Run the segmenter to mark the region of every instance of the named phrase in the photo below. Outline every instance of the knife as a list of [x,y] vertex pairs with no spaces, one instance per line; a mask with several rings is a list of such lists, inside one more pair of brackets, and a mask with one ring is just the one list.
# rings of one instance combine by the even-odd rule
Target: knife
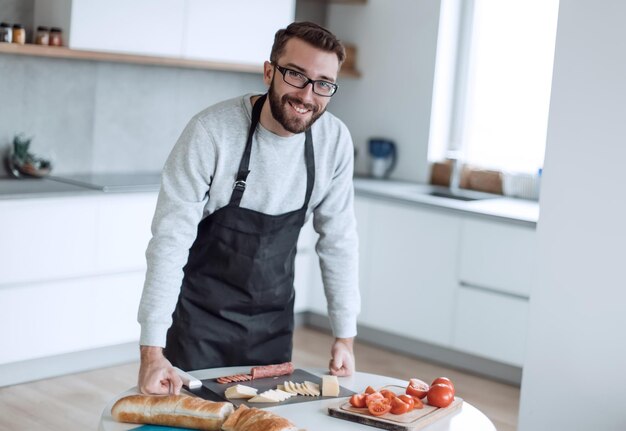
[[197,389],[202,387],[202,382],[189,374],[176,367],[173,368],[182,380],[184,387],[189,390]]

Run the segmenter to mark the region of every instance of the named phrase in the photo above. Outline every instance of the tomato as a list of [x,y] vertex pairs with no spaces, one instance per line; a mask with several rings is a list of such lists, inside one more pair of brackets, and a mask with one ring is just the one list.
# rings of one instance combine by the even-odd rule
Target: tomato
[[[413,410],[415,407],[415,398],[411,397],[412,396],[405,394],[403,394],[398,396],[398,398],[409,405],[409,411]],[[418,400],[421,404],[421,400],[418,399]],[[422,406],[423,408],[423,403]]]
[[407,394],[420,399],[424,398],[429,390],[429,386],[424,381],[414,378],[410,379],[410,380],[406,390]]
[[387,413],[391,410],[391,404],[388,399],[384,399],[372,402],[368,406],[368,410],[372,415],[376,416],[380,416]]
[[390,399],[396,398],[398,396],[392,391],[387,389],[383,389],[379,391],[385,398]]
[[437,407],[446,407],[450,405],[454,399],[454,391],[450,386],[440,383],[431,386],[428,392],[427,396],[428,404]]
[[377,392],[373,387],[369,386],[365,389],[364,393],[367,394],[371,394],[375,392]]
[[366,394],[365,401],[366,405],[369,406],[372,402],[385,400],[385,397],[379,392],[373,392],[375,393]]
[[424,407],[424,403],[423,403],[422,399],[421,399],[417,397],[410,397],[413,398],[415,404],[414,408],[417,409],[421,409]]
[[353,394],[350,399],[350,403],[353,407],[360,408],[365,408],[366,406],[366,401],[365,403],[366,395],[364,394]]
[[398,415],[406,413],[410,410],[410,408],[409,404],[403,401],[400,398],[396,397],[391,400],[391,407],[390,412],[393,414]]
[[449,378],[445,377],[438,377],[432,382],[431,386],[437,384],[443,384],[448,386],[452,389],[453,393],[454,396],[455,392],[455,388],[452,382]]

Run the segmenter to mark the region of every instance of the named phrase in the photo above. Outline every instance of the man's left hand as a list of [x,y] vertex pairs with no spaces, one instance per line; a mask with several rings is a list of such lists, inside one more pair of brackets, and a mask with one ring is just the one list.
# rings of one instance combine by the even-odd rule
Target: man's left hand
[[355,370],[355,361],[353,347],[354,338],[336,338],[331,350],[331,359],[329,365],[329,370],[331,375],[340,376],[349,376],[353,374]]

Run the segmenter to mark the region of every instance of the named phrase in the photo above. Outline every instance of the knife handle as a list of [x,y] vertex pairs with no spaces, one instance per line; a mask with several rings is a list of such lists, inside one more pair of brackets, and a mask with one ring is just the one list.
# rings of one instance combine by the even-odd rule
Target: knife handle
[[183,371],[177,367],[173,367],[176,372],[182,380],[183,381],[183,385],[190,389],[195,389],[201,387],[202,387],[202,382],[189,374]]

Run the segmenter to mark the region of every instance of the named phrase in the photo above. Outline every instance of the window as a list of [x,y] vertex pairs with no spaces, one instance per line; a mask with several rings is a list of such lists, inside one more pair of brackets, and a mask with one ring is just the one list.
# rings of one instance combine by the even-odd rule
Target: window
[[547,126],[559,0],[442,0],[429,154],[429,161],[443,160],[450,150],[455,150],[466,163],[483,168],[505,171],[535,173],[543,164]]

